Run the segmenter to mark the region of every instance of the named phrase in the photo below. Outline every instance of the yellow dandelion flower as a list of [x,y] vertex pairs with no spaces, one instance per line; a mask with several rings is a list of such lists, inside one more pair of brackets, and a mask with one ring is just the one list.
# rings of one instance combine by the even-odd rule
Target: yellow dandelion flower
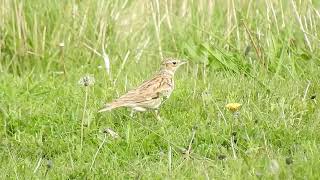
[[233,112],[235,112],[239,110],[242,105],[239,103],[228,103],[225,107],[229,110]]

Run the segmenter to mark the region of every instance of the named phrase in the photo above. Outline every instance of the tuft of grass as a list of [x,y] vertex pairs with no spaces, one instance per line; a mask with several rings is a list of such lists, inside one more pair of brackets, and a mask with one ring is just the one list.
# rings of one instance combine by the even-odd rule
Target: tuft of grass
[[[269,178],[292,179],[315,179],[319,177],[320,155],[319,124],[320,112],[318,107],[320,70],[319,37],[319,2],[285,0],[277,2],[269,0],[257,1],[166,0],[142,1],[114,1],[92,0],[82,1],[2,0],[0,6],[0,141],[1,179],[13,178],[91,179],[109,177],[123,179],[127,178],[218,179]],[[156,71],[162,58],[170,56],[187,59],[189,64],[177,72],[175,92],[160,110],[164,122],[158,122],[151,113],[142,113],[132,120],[125,109],[118,109],[110,113],[96,114],[97,110],[105,103],[136,86]],[[77,81],[86,74],[92,74],[95,78],[95,83],[85,95]],[[243,104],[236,115],[226,110],[225,105],[232,102]],[[120,137],[114,138],[103,132],[107,128],[112,130]],[[83,126],[86,121],[91,126]]]

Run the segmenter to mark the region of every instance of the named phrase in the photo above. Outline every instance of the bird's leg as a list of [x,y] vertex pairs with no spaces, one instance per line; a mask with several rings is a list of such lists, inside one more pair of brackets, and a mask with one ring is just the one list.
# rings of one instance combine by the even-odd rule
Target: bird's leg
[[130,114],[130,117],[133,117],[136,112],[142,112],[146,111],[146,109],[142,107],[135,107],[133,108],[132,109],[132,110]]
[[157,120],[162,121],[162,118],[160,117],[160,113],[159,109],[155,109],[155,113]]
[[132,108],[130,115],[130,116],[132,119],[136,111],[133,109]]

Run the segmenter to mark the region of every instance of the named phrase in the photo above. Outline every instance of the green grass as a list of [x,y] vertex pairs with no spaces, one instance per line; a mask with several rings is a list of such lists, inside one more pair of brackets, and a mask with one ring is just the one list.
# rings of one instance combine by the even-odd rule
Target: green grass
[[[0,6],[0,161],[0,179],[85,179],[103,179],[107,177],[115,179],[139,178],[146,179],[292,179],[318,179],[320,163],[320,112],[319,107],[320,59],[319,47],[320,5],[318,1],[255,1],[244,0],[240,2],[230,0],[222,1],[169,1],[112,1],[92,0],[82,1],[2,0]],[[134,87],[154,73],[159,67],[162,57],[173,57],[188,59],[188,65],[178,70],[176,77],[176,88],[173,94],[161,109],[161,115],[165,120],[159,123],[151,113],[141,113],[133,118],[129,117],[130,112],[125,109],[118,109],[109,113],[98,114],[97,110],[105,103]],[[79,79],[89,74],[95,77],[95,84],[87,88],[88,99],[85,107],[86,88],[78,84]],[[237,118],[225,108],[225,104],[235,102],[243,104]],[[103,46],[110,59],[110,76],[106,72],[102,52]],[[111,128],[119,134],[120,138],[116,140],[102,132],[106,128]],[[188,157],[182,152],[191,145],[191,153]],[[81,126],[84,122],[83,135],[83,144],[81,147]]]

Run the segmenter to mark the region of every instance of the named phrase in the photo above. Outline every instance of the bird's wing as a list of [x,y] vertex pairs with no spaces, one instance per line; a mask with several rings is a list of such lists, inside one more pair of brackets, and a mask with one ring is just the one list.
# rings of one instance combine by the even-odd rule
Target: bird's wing
[[170,77],[165,76],[161,74],[157,74],[157,75],[153,77],[153,78],[142,83],[136,90],[142,91],[146,91],[157,92],[162,93],[162,91],[165,91],[172,88],[173,82],[172,83],[172,78]]
[[144,82],[139,86],[135,89],[130,91],[117,99],[116,101],[137,102],[147,101],[152,99],[159,98],[163,93],[171,90],[172,88],[172,79],[170,78],[159,75],[156,75],[156,76],[149,80]]
[[167,92],[170,92],[173,88],[173,81],[172,77],[170,77],[160,74],[157,75],[152,78],[152,79],[141,84],[137,89],[140,92],[142,92],[142,94],[148,94],[146,95],[155,94],[159,94],[162,96],[166,96]]

